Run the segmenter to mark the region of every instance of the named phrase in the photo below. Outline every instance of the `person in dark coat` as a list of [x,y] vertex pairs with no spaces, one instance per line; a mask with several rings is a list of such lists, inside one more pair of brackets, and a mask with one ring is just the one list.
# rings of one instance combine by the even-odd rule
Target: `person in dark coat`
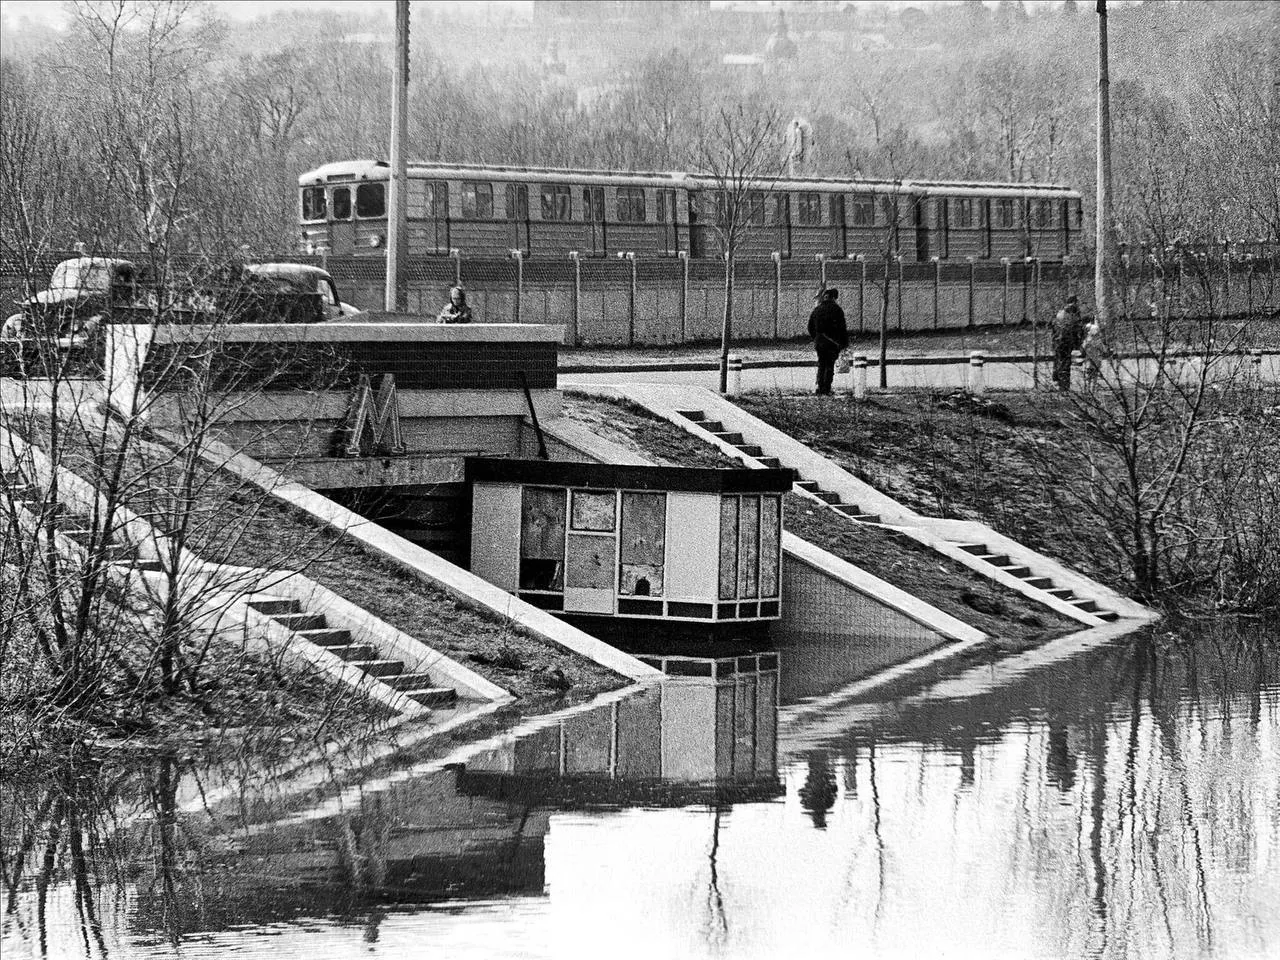
[[838,289],[828,288],[819,293],[817,305],[811,313],[808,326],[809,335],[813,342],[817,357],[816,395],[830,395],[835,365],[840,352],[848,346],[849,338],[844,312],[838,304]]
[[1053,380],[1060,390],[1069,390],[1071,385],[1072,353],[1083,345],[1086,333],[1086,325],[1078,305],[1078,299],[1074,294],[1067,298],[1063,309],[1057,313],[1053,321],[1051,332],[1054,355],[1053,366]]

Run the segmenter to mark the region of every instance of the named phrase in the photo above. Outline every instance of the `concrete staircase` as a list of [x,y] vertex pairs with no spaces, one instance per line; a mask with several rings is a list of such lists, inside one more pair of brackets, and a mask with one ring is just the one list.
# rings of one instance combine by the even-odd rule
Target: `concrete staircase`
[[311,644],[364,673],[371,682],[383,684],[425,707],[450,705],[458,699],[454,687],[436,684],[429,673],[407,671],[403,660],[377,648],[372,642],[354,642],[350,629],[331,627],[325,614],[305,611],[301,602],[295,598],[255,595],[248,600],[248,606],[291,632],[296,641]]
[[[766,455],[761,445],[747,442],[742,433],[726,430],[722,422],[708,418],[702,410],[676,410],[677,414],[721,441],[736,449],[744,457],[767,469],[787,468],[779,457]],[[841,494],[823,488],[817,480],[807,479],[796,468],[791,467],[796,476],[794,491],[830,508],[848,519],[861,523],[881,523],[881,517],[852,503],[845,502]]]
[[845,470],[842,466],[708,389],[663,384],[625,383],[594,389],[580,384],[576,388],[624,398],[640,405],[751,467],[789,467],[797,474],[796,493],[825,506],[848,521],[888,527],[1061,614],[1090,626],[1101,626],[1119,619],[1153,620],[1156,615],[1143,606],[980,523],[931,517],[919,514]]

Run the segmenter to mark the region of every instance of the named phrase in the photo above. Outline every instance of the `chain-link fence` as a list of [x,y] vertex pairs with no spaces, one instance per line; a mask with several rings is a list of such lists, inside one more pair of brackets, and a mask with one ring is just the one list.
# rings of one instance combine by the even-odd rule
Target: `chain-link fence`
[[[725,314],[725,262],[684,258],[476,257],[457,255],[411,258],[403,271],[403,299],[408,312],[434,318],[456,283],[464,285],[477,322],[561,324],[568,344],[673,344],[718,339]],[[893,259],[743,259],[735,262],[731,319],[738,339],[784,339],[803,336],[816,292],[828,286],[837,288],[852,330],[876,330],[883,321],[894,332],[1047,322],[1071,292],[1087,304],[1093,300],[1093,270],[1088,263],[1041,262],[1033,259],[912,262]],[[1274,245],[1245,244],[1231,248],[1123,249],[1116,272],[1120,303],[1130,316],[1248,316],[1275,315],[1280,308],[1280,257]],[[320,266],[330,271],[344,300],[364,309],[380,309],[384,303],[385,263],[382,256],[281,256],[277,258]],[[19,309],[23,299],[46,285],[54,265],[76,253],[51,253],[26,266],[0,261],[0,307],[6,315]],[[199,264],[198,257],[174,257],[169,264],[175,271]]]

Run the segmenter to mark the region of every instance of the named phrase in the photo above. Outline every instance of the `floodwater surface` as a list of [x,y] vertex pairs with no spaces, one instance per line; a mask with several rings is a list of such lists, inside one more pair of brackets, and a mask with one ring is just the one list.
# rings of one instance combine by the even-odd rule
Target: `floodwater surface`
[[787,657],[753,657],[537,722],[441,762],[417,759],[411,746],[376,761],[354,752],[294,770],[156,758],[125,768],[88,765],[4,789],[4,956],[68,957],[476,957],[700,957],[1264,958],[1280,956],[1280,651],[1271,630],[1176,641],[1167,635],[1124,641],[1021,672],[975,668],[959,678],[883,699],[790,703]]

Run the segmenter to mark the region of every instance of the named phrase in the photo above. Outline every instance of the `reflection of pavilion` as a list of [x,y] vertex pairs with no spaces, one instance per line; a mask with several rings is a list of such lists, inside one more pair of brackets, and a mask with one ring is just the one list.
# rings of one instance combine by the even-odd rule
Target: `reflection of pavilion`
[[784,792],[776,774],[776,722],[778,675],[776,654],[714,659],[687,657],[654,658],[673,679],[613,704],[573,716],[468,760],[458,786],[467,794],[524,799],[531,803],[564,809],[595,805],[678,805],[697,802],[732,803],[773,798]]

